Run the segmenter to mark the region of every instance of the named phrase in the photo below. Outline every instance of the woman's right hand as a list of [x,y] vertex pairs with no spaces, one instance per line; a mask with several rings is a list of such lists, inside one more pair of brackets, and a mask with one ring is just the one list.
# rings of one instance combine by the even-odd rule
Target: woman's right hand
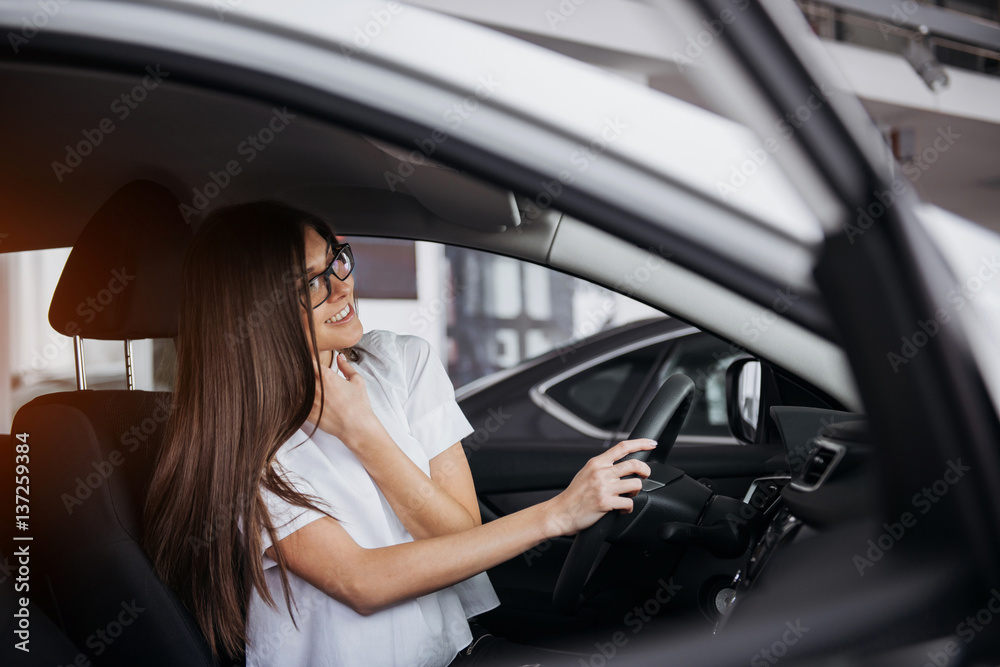
[[[381,425],[371,408],[364,379],[342,353],[335,352],[334,362],[343,375],[338,374],[337,370],[323,366],[314,366],[316,371],[316,386],[313,406],[308,417],[309,421],[328,433],[336,436],[352,450],[369,438],[373,429],[379,429]],[[321,402],[321,389],[323,398]]]
[[[633,498],[642,488],[642,479],[649,477],[650,469],[645,462],[634,459],[618,461],[632,452],[655,449],[656,441],[648,439],[637,439],[620,442],[603,453],[589,460],[576,475],[566,490],[551,500],[552,513],[550,520],[553,524],[555,533],[561,535],[571,535],[594,524],[607,512],[617,510],[627,513],[632,512]],[[634,473],[637,478],[621,479]]]

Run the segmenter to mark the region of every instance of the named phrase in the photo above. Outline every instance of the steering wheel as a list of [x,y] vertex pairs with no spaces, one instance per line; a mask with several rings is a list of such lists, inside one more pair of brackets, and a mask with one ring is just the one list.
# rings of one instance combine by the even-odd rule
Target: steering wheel
[[[631,453],[620,460],[636,459],[664,463],[677,438],[694,398],[695,384],[689,377],[677,373],[666,380],[644,412],[627,439],[649,438],[658,441],[655,450],[645,450]],[[576,536],[557,580],[553,595],[553,607],[561,613],[570,614],[577,610],[583,588],[597,564],[603,546],[614,528],[620,534],[615,522],[620,522],[623,530],[642,513],[635,510],[629,514],[609,512],[591,526],[579,532]]]

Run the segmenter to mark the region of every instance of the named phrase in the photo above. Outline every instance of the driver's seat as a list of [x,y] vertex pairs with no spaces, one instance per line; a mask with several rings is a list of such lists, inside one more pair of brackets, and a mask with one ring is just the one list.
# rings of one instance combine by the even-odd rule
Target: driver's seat
[[[145,494],[170,410],[170,392],[77,390],[40,396],[19,409],[13,423],[13,433],[29,433],[31,468],[32,597],[94,665],[209,666],[217,664],[193,617],[157,576],[140,545]],[[52,300],[49,316],[52,326],[65,335],[110,340],[176,337],[181,264],[191,232],[179,214],[177,199],[165,188],[147,181],[135,181],[121,188],[94,214],[74,246]]]

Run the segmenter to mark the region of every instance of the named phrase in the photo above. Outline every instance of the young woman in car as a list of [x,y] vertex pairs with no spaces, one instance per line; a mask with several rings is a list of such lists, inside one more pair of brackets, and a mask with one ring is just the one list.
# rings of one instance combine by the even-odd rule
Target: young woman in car
[[235,657],[246,648],[247,665],[449,665],[468,646],[477,652],[467,619],[499,604],[484,571],[555,536],[576,533],[610,510],[630,511],[641,482],[650,469],[640,461],[615,462],[627,454],[656,445],[648,440],[623,441],[588,462],[564,492],[546,502],[482,525],[471,474],[460,441],[473,431],[455,401],[453,388],[437,357],[423,339],[380,331],[364,332],[356,310],[352,252],[323,221],[287,206],[265,202],[222,209],[207,217],[185,259],[174,406],[147,503],[146,544],[157,571],[188,604],[213,650]]

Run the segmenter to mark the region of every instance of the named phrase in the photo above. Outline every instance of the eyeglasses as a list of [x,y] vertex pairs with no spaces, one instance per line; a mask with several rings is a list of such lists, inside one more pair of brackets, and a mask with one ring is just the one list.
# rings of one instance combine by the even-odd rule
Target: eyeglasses
[[355,266],[353,254],[348,243],[334,245],[331,249],[334,254],[334,258],[324,271],[311,279],[307,285],[312,308],[316,309],[329,298],[332,288],[330,280],[331,274],[343,282],[351,275]]

